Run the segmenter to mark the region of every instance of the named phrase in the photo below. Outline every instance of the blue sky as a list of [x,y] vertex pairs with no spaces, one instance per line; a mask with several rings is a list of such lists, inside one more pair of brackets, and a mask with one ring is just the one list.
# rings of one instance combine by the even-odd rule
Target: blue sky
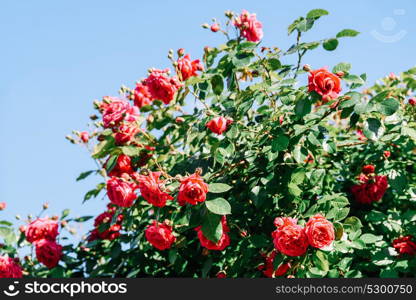
[[82,205],[83,195],[97,183],[99,178],[93,177],[81,182],[74,181],[79,173],[95,167],[84,148],[68,143],[64,137],[74,129],[81,130],[86,127],[89,115],[93,113],[92,101],[106,95],[116,95],[119,85],[133,86],[135,81],[145,76],[149,67],[168,67],[166,56],[169,49],[185,48],[192,58],[201,56],[203,47],[217,45],[223,41],[222,36],[202,29],[200,25],[214,17],[223,18],[223,12],[228,9],[240,12],[244,8],[257,14],[264,26],[264,45],[287,49],[293,41],[293,37],[287,37],[286,28],[296,18],[314,8],[326,8],[331,14],[318,21],[314,29],[304,36],[309,41],[333,36],[346,27],[362,32],[358,37],[342,39],[337,50],[330,52],[319,49],[305,56],[305,62],[315,67],[330,66],[345,61],[352,63],[354,74],[368,73],[369,83],[391,72],[400,72],[415,65],[414,55],[416,42],[414,14],[416,10],[416,3],[412,1],[278,1],[142,1],[9,1],[0,3],[0,31],[2,42],[0,50],[0,100],[1,104],[0,159],[2,171],[0,177],[0,201],[7,202],[8,208],[1,215],[11,220],[15,214],[37,213],[43,202],[50,202],[50,214],[59,212],[65,208],[70,208],[73,215],[97,215],[108,202],[96,199]]

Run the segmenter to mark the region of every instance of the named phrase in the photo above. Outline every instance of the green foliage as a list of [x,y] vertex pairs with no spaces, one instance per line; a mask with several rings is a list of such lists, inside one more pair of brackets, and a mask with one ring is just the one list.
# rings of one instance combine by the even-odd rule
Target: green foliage
[[[415,67],[394,79],[387,77],[365,90],[359,90],[366,82],[366,75],[351,74],[352,65],[344,61],[332,67],[332,73],[342,73],[343,89],[338,98],[325,101],[317,92],[308,92],[307,77],[301,66],[305,54],[322,44],[324,50],[332,51],[338,47],[340,38],[357,36],[357,30],[345,29],[330,37],[318,41],[302,42],[302,34],[315,26],[318,19],[328,14],[324,9],[315,9],[294,21],[288,28],[288,34],[296,32],[296,42],[286,51],[271,47],[261,51],[258,43],[244,41],[241,37],[231,38],[224,45],[206,50],[203,58],[205,70],[197,77],[190,77],[179,90],[174,101],[167,106],[157,101],[141,109],[143,134],[138,134],[134,142],[127,146],[116,145],[114,137],[97,124],[100,138],[91,155],[99,165],[99,169],[82,173],[77,180],[83,179],[95,172],[104,176],[113,168],[119,154],[130,156],[137,172],[160,171],[166,180],[166,188],[175,199],[162,208],[155,208],[140,195],[131,208],[119,208],[117,212],[124,215],[122,235],[116,240],[81,241],[79,245],[68,245],[60,268],[48,272],[44,269],[30,268],[38,276],[143,277],[214,277],[218,271],[225,270],[228,277],[262,277],[257,267],[265,261],[261,253],[270,253],[274,248],[271,235],[275,217],[286,216],[297,218],[303,226],[312,215],[321,214],[334,224],[335,240],[329,249],[310,248],[303,257],[289,257],[278,253],[273,263],[275,269],[287,262],[292,263],[287,275],[298,277],[410,277],[416,274],[416,258],[400,255],[392,247],[393,239],[416,232],[416,171],[415,167],[416,131],[415,108],[407,105],[406,98],[416,90]],[[362,165],[375,164],[377,173],[388,176],[389,188],[381,200],[366,206],[358,203],[351,194],[351,186],[357,184]],[[205,202],[194,205],[180,206],[176,200],[180,183],[177,179],[192,173],[200,167],[209,191]],[[159,251],[147,242],[144,231],[153,219],[169,220],[178,239],[169,250]],[[208,251],[201,246],[194,229],[200,226],[205,237],[216,243],[224,233],[220,218],[226,215],[231,244],[222,251]],[[205,124],[215,116],[228,117],[234,121],[221,136],[211,133]],[[18,238],[7,224],[1,224],[0,236],[13,245]],[[151,160],[139,166],[143,148],[137,145],[155,146]],[[105,183],[100,183],[85,195],[84,201],[97,197],[105,187]],[[81,222],[88,221],[89,216],[67,220]],[[392,154],[387,158],[383,152],[387,150]]]

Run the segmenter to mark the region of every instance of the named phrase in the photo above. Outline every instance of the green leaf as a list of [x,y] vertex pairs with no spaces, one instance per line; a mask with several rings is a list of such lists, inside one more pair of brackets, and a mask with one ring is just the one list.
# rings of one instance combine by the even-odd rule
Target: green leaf
[[220,215],[224,215],[231,214],[231,206],[228,201],[222,198],[217,198],[213,200],[205,201],[205,204],[208,210],[215,214]]
[[70,213],[70,210],[69,209],[65,209],[62,211],[61,218],[62,219],[66,218]]
[[351,64],[350,63],[346,63],[342,62],[333,67],[332,72],[334,73],[341,72],[348,73],[351,68]]
[[344,79],[342,80],[348,83],[353,84],[361,85],[365,84],[365,81],[359,76],[351,74],[347,74],[349,75],[345,75],[342,79]]
[[339,209],[336,214],[334,219],[335,221],[339,221],[342,220],[348,216],[350,209],[348,207],[344,207],[346,208]]
[[295,112],[297,116],[302,117],[311,112],[311,110],[312,106],[310,101],[306,98],[304,98],[297,101],[295,108]]
[[73,219],[73,221],[78,222],[85,222],[93,218],[93,216],[82,216],[84,217],[80,217]]
[[328,51],[332,51],[336,49],[339,43],[337,39],[333,38],[331,39],[325,40],[323,43],[323,48]]
[[360,238],[364,243],[368,244],[372,244],[381,239],[381,237],[376,236],[372,234],[366,233],[367,234],[363,234]]
[[382,127],[381,123],[378,119],[372,118],[368,118],[365,123],[363,132],[366,137],[372,140],[377,140],[383,135],[384,131],[384,129]]
[[322,251],[317,250],[314,254],[313,257],[313,261],[315,266],[319,269],[325,272],[328,272],[329,270],[329,264],[327,256],[327,254]]
[[298,186],[292,183],[291,182],[288,186],[288,190],[290,194],[296,197],[300,196],[302,192],[302,191]]
[[123,146],[121,149],[123,153],[124,154],[128,156],[139,156],[142,149],[136,146]]
[[302,32],[305,32],[311,29],[314,23],[314,20],[312,19],[303,19],[296,25],[296,29],[297,29]]
[[12,234],[13,234],[13,230],[11,228],[5,227],[0,227],[0,237],[4,238],[4,239],[6,238]]
[[94,172],[94,170],[89,170],[91,171],[87,171],[82,173],[77,177],[76,181],[79,181],[84,179]]
[[272,150],[273,152],[286,150],[289,144],[289,138],[283,134],[273,139],[272,144]]
[[344,228],[342,224],[338,222],[334,222],[333,224],[335,233],[335,240],[341,240],[342,237],[344,232]]
[[214,75],[211,79],[211,83],[214,94],[218,95],[222,95],[221,94],[224,88],[224,83],[223,78],[219,75]]
[[362,225],[361,220],[354,216],[350,216],[352,217],[348,217],[344,222],[344,227],[349,230],[353,232],[358,231],[360,228],[361,230]]
[[314,9],[308,12],[306,17],[312,19],[317,19],[322,16],[330,14],[329,13],[329,12],[323,9]]
[[345,29],[343,30],[338,33],[337,33],[336,37],[338,38],[345,37],[353,37],[357,36],[360,32],[350,29]]
[[208,189],[210,193],[223,193],[228,191],[233,188],[232,187],[226,184],[222,183],[210,183]]
[[280,61],[276,58],[271,58],[266,61],[267,62],[267,66],[268,66],[270,70],[274,71],[280,68],[281,66],[281,65]]
[[105,165],[105,166],[107,173],[111,172],[112,170],[115,166],[117,162],[118,156],[119,155],[111,155],[107,161]]
[[399,108],[399,102],[393,98],[388,98],[379,103],[378,104],[378,111],[383,114],[387,116],[393,115]]
[[415,140],[416,140],[416,130],[412,128],[404,126],[403,126],[401,130],[401,134],[404,135],[408,136]]
[[115,143],[114,138],[110,136],[105,140],[100,142],[99,144],[95,145],[92,155],[93,158],[102,158],[106,156],[111,148],[114,147]]
[[220,239],[223,233],[221,221],[221,216],[216,214],[214,214],[207,212],[204,218],[202,225],[202,231],[205,237],[211,241],[215,243],[217,243]]

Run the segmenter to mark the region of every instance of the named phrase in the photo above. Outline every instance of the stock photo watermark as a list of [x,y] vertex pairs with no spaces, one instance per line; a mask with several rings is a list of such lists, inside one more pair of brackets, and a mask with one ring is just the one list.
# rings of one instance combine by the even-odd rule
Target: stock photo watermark
[[398,29],[398,23],[396,20],[401,16],[405,15],[406,11],[403,9],[394,9],[393,12],[394,17],[384,17],[381,21],[380,26],[382,31],[377,30],[375,29],[370,32],[373,37],[378,40],[384,43],[395,43],[403,39],[407,35],[407,31],[403,29]]

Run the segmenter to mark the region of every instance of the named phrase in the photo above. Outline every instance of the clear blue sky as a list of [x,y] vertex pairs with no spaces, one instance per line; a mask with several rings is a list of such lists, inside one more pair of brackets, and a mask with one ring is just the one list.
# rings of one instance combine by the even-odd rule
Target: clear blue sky
[[415,65],[416,29],[414,16],[416,11],[416,1],[216,1],[120,1],[16,1],[8,0],[0,3],[0,32],[1,36],[0,61],[1,140],[0,155],[1,168],[0,183],[0,200],[8,203],[8,209],[0,214],[10,219],[16,214],[37,213],[44,201],[50,203],[52,214],[69,207],[74,215],[98,214],[107,202],[95,199],[82,206],[83,195],[98,182],[98,177],[79,182],[74,181],[79,173],[94,168],[94,163],[83,148],[69,143],[64,137],[74,129],[81,130],[86,127],[89,115],[93,113],[92,101],[104,95],[115,95],[121,84],[133,86],[134,81],[146,75],[147,67],[166,67],[168,63],[166,57],[168,49],[184,48],[195,58],[201,56],[204,45],[216,45],[223,41],[221,36],[202,29],[199,24],[210,21],[212,17],[222,18],[224,10],[229,9],[240,12],[244,8],[257,14],[264,26],[264,45],[275,46],[286,49],[291,45],[294,37],[287,37],[286,28],[296,18],[314,8],[325,8],[331,13],[317,22],[316,28],[306,35],[306,40],[313,40],[332,36],[342,29],[351,28],[363,33],[357,37],[342,39],[337,51],[329,52],[319,49],[306,56],[305,62],[315,67],[330,66],[342,61],[352,62],[354,74],[367,72],[370,82],[391,72],[399,72]]

